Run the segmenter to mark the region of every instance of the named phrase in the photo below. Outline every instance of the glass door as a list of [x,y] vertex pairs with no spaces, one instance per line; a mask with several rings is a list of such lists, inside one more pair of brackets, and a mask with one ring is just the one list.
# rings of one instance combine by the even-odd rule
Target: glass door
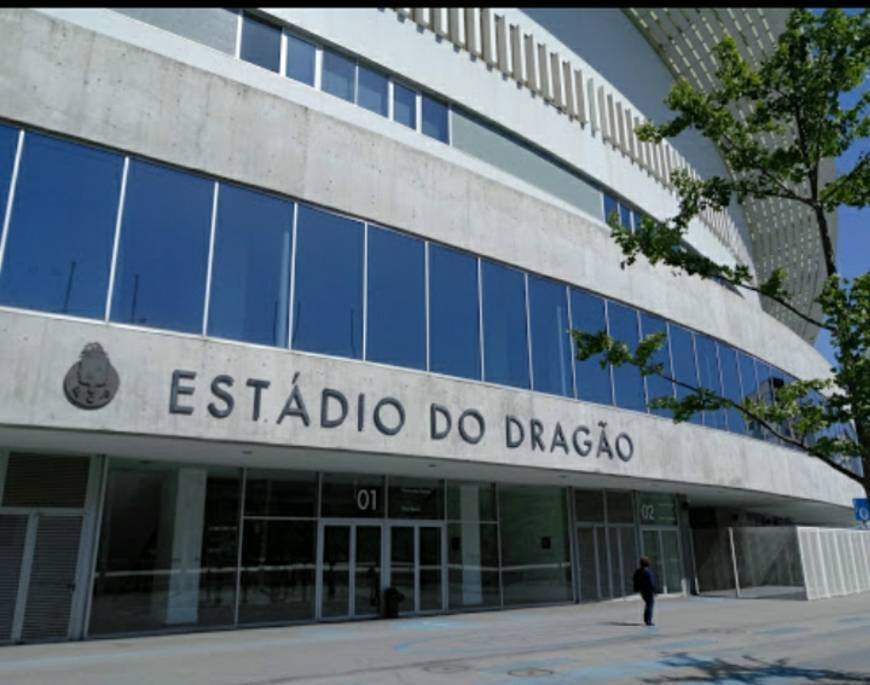
[[650,560],[658,579],[659,589],[660,594],[679,594],[684,592],[681,554],[678,531],[671,529],[643,529],[642,536],[644,553]]
[[398,590],[405,597],[399,606],[399,614],[416,613],[416,605],[417,601],[415,571],[416,564],[415,535],[416,527],[412,525],[393,525],[390,530],[390,585]]
[[381,589],[381,526],[368,523],[330,523],[321,523],[321,537],[318,581],[319,617],[325,619],[375,616],[379,613]]
[[381,585],[382,545],[382,530],[380,526],[374,525],[354,525],[355,535],[354,568],[354,598],[353,615],[357,617],[378,616],[380,609]]
[[443,610],[443,577],[442,542],[443,528],[439,526],[421,526],[417,528],[419,540],[419,612]]
[[664,570],[664,583],[666,587],[666,592],[671,593],[684,593],[682,565],[678,532],[675,530],[662,530],[660,532],[662,547],[662,563]]
[[443,552],[444,532],[443,524],[407,523],[409,524],[390,524],[390,549],[389,556],[390,564],[389,583],[405,596],[399,607],[399,613],[403,615],[442,611],[444,607],[445,582],[444,556]]
[[351,538],[353,527],[349,525],[323,525],[322,557],[320,565],[320,579],[321,593],[320,614],[322,618],[346,618],[352,615],[350,596]]
[[[606,563],[606,547],[604,543],[605,530],[604,526],[594,525],[580,525],[576,527],[577,543],[577,553],[579,569],[579,591],[580,601],[595,601],[608,596],[609,588],[601,586],[607,584]],[[601,573],[601,569],[605,569],[605,574]]]

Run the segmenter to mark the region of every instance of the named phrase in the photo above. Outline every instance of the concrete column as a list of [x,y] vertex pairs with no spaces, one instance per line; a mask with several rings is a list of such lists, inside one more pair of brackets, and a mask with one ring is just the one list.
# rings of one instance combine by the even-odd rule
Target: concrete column
[[167,624],[193,623],[197,622],[201,553],[206,496],[207,472],[204,468],[187,467],[179,469],[177,477],[176,502],[173,526],[172,561],[172,574],[170,578],[166,617]]
[[463,604],[468,605],[482,604],[482,574],[480,570],[481,560],[481,548],[479,514],[479,491],[477,486],[460,485],[460,516],[462,520],[462,540],[461,559],[463,567],[462,574],[462,586]]

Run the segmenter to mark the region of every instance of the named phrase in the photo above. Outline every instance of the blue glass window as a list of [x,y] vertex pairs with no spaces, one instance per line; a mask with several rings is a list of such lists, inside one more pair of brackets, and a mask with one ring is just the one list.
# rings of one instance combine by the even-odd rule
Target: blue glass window
[[[675,380],[689,385],[696,388],[700,386],[698,379],[694,345],[693,333],[679,326],[669,323],[669,338],[671,346],[671,356]],[[682,399],[689,395],[692,391],[676,383],[675,390],[677,399]],[[699,411],[689,419],[692,423],[703,425],[702,415]]]
[[[817,406],[820,406],[824,404],[824,398],[817,390],[810,390],[802,401],[802,404]],[[817,431],[807,436],[807,444],[811,446],[815,445],[819,438],[823,435],[822,431]]]
[[279,72],[280,64],[280,56],[281,30],[275,26],[257,19],[244,12],[243,16],[240,57],[244,60],[258,65],[275,72]]
[[[706,335],[696,334],[696,348],[700,378],[702,387],[719,396],[723,395],[718,359],[716,351],[716,343]],[[704,414],[704,421],[706,426],[722,429],[726,428],[725,412],[721,410],[706,410]]]
[[631,216],[631,210],[626,206],[622,203],[619,203],[619,208],[620,224],[625,228],[632,229]]
[[[582,361],[575,361],[577,392],[578,399],[612,405],[613,399],[611,377],[611,369],[609,365],[602,369],[600,365],[601,354]],[[571,293],[572,326],[575,329],[594,334],[607,329],[604,303],[603,299],[586,292],[572,288]],[[572,353],[577,349],[573,346]]]
[[373,69],[360,65],[358,73],[358,83],[357,104],[363,107],[386,117],[388,113],[388,80],[385,74]]
[[[27,133],[25,137],[0,280],[0,302],[13,306],[100,319],[104,318],[123,164],[123,157],[113,153],[35,133]],[[3,183],[3,196],[9,183]]]
[[2,125],[0,125],[0,233],[2,233],[2,228],[7,204],[8,192],[10,186],[19,132],[18,129]]
[[616,213],[618,218],[619,206],[617,200],[606,192],[603,194],[604,198],[604,219],[605,223],[609,221],[611,214]]
[[[771,367],[766,363],[756,359],[756,373],[758,381],[758,393],[761,401],[769,405],[773,404],[774,396],[773,390],[774,386],[774,382]],[[777,442],[777,439],[766,429],[762,428],[762,434],[764,439],[770,442]]]
[[287,47],[286,76],[311,86],[315,83],[315,62],[316,46],[291,34],[287,34]]
[[768,364],[760,360],[756,360],[756,374],[758,381],[758,391],[760,400],[769,405],[773,403],[773,388],[771,376],[771,369]]
[[640,211],[636,210],[632,212],[632,221],[633,228],[636,232],[641,226],[643,215]]
[[345,357],[362,358],[362,281],[363,259],[363,223],[355,221],[300,204],[298,211],[294,306],[293,348]]
[[[787,419],[781,426],[781,431],[786,437],[795,438],[797,437],[793,419]],[[791,384],[797,380],[794,376],[775,367],[774,368],[774,372],[782,381],[783,386]],[[795,447],[784,443],[783,444],[790,448]],[[802,399],[798,401],[802,403]],[[844,429],[848,427],[845,425]]]
[[367,349],[366,356],[368,360],[421,369],[425,368],[425,300],[424,243],[420,240],[391,231],[370,226],[368,232],[368,244]]
[[[738,352],[739,366],[743,396],[756,401],[760,401],[758,378],[756,368],[755,360],[751,357],[742,352]],[[759,439],[763,438],[760,426],[756,421],[748,420],[747,431],[751,436]]]
[[[659,317],[642,311],[641,318],[642,337],[645,337],[654,333],[664,333],[665,337],[661,347],[651,356],[651,363],[656,364],[662,364],[664,374],[673,378],[671,369],[667,331],[667,323]],[[672,382],[657,375],[650,375],[645,378],[646,382],[649,400],[659,397],[674,397],[674,391]],[[650,409],[651,412],[661,416],[672,417],[672,412],[668,409]]]
[[483,318],[485,381],[529,389],[529,367],[524,276],[520,271],[482,259]]
[[194,333],[202,333],[205,286],[213,197],[213,183],[203,178],[136,159],[130,161],[111,312],[112,321]]
[[[740,381],[737,352],[733,347],[719,343],[718,347],[719,357],[722,374],[724,396],[735,403],[741,403],[743,399],[743,394]],[[736,433],[746,433],[746,426],[742,414],[734,408],[729,408],[725,410],[729,430]]]
[[[790,377],[780,369],[772,365],[768,365],[770,376],[770,385],[771,401],[774,401],[777,392],[789,381]],[[774,424],[774,427],[783,435],[788,436],[791,434],[790,425],[786,422]],[[780,444],[785,444],[781,439],[771,436],[774,441]]]
[[398,83],[394,82],[393,91],[394,111],[393,116],[394,120],[412,129],[416,129],[416,92]]
[[[646,411],[646,405],[643,378],[636,366],[629,364],[624,364],[613,369],[615,400],[616,405],[620,407],[640,411]],[[608,308],[609,329],[611,337],[627,345],[630,352],[634,352],[639,341],[638,320],[638,314],[635,309],[612,302],[608,302]]]
[[354,60],[331,50],[323,49],[323,58],[322,89],[326,92],[351,102],[355,101],[355,64]]
[[429,249],[429,263],[430,371],[474,379],[481,379],[477,259],[473,256],[431,243]]
[[571,397],[573,393],[572,368],[572,340],[568,334],[569,325],[567,294],[565,286],[549,279],[530,275],[528,279],[530,327],[532,352],[533,384],[535,390]]
[[287,347],[293,203],[264,194],[223,183],[220,188],[215,238],[208,323],[209,335],[280,347]]
[[423,93],[422,98],[422,132],[427,135],[446,143],[449,142],[448,123],[448,108],[446,104]]

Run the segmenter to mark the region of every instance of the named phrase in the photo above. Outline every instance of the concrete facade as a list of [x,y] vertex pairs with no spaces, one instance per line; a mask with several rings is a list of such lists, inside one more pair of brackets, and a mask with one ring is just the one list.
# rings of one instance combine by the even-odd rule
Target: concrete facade
[[[670,420],[624,410],[432,374],[392,368],[383,365],[213,341],[145,330],[2,312],[0,326],[4,343],[0,364],[12,371],[11,380],[0,389],[0,424],[11,429],[42,429],[233,443],[236,457],[249,445],[363,452],[390,456],[393,463],[405,459],[426,460],[449,469],[450,462],[482,466],[524,467],[552,471],[571,477],[589,474],[630,479],[639,488],[646,482],[683,490],[686,486],[724,488],[838,504],[858,494],[855,486],[822,464],[764,442],[689,425],[676,428]],[[86,343],[99,340],[122,379],[119,395],[99,412],[84,412],[70,404],[56,388]],[[374,425],[375,407],[386,397],[400,401],[406,418],[398,434],[389,435]],[[349,402],[347,417],[339,426],[328,428],[322,426],[323,388],[341,391]],[[217,375],[231,375],[234,406],[230,415],[219,419],[207,410],[210,403],[223,412],[227,405],[211,391],[211,382]],[[484,435],[475,445],[461,437],[458,428],[459,416],[469,408],[480,412],[485,424]],[[432,403],[449,409],[454,427],[444,439],[432,438]],[[280,413],[297,385],[310,422]],[[175,395],[177,407],[191,407],[191,414],[171,410],[174,371],[193,371],[195,378],[179,378],[175,387],[193,388],[192,394]],[[525,428],[523,443],[513,449],[507,445],[506,417],[515,417]],[[269,380],[272,385],[261,393],[260,416],[254,421],[254,390],[245,385],[248,378]],[[388,432],[401,423],[395,407],[387,405],[379,413]],[[532,444],[530,422],[533,418],[543,423],[542,446]],[[480,434],[478,419],[470,417],[465,428],[472,441]],[[336,401],[327,400],[326,419],[337,419],[341,414]],[[553,444],[557,423],[562,427],[567,447]],[[611,450],[600,448],[601,421]],[[359,394],[365,394],[362,429],[359,422]],[[578,426],[589,429],[576,435],[580,450],[573,446],[573,434]],[[631,438],[632,448],[616,439],[623,432]],[[447,425],[439,414],[436,435]],[[512,426],[511,443],[518,440],[520,431]]]
[[[608,237],[605,225],[572,208],[515,182],[508,185],[503,174],[488,179],[468,157],[388,124],[381,117],[229,57],[196,47],[176,36],[158,32],[167,52],[178,42],[201,65],[199,69],[60,20],[24,11],[3,13],[4,30],[11,38],[0,47],[8,74],[1,84],[3,116],[76,137],[300,198],[382,224],[402,229],[597,291],[727,341],[802,378],[828,374],[826,360],[779,322],[758,315],[757,306],[711,283],[691,281],[691,287],[681,287],[687,279],[640,263],[625,272],[619,268],[621,253]],[[103,76],[97,80],[81,76],[86,64],[102,64]],[[46,64],[44,57],[61,48],[71,55],[61,63]],[[95,11],[73,10],[89,20],[122,21],[91,15]],[[650,185],[638,179],[622,182],[642,189]],[[114,96],[119,86],[128,95],[120,102]],[[146,36],[149,32],[137,25],[128,28]]]
[[[477,258],[478,298],[482,290],[482,259],[492,260],[525,272],[527,351],[530,346],[528,283],[536,274],[608,298],[717,339],[799,378],[826,376],[829,364],[797,335],[762,311],[757,298],[641,263],[625,269],[602,216],[604,191],[663,217],[677,208],[664,157],[656,157],[656,173],[642,169],[631,136],[622,129],[621,147],[602,144],[602,129],[568,116],[549,84],[532,94],[493,69],[506,52],[481,35],[480,55],[456,49],[445,39],[451,8],[428,33],[396,10],[255,10],[253,16],[282,28],[285,49],[290,34],[317,42],[314,88],[240,58],[242,18],[228,10],[7,9],[0,12],[0,124],[23,129],[19,141],[36,131],[112,150],[124,156],[124,180],[133,160],[148,160],[205,177],[213,189],[207,282],[210,286],[220,186],[234,183],[315,207],[365,223],[390,228],[425,240],[427,280],[430,244],[458,248]],[[247,528],[265,524],[244,508],[248,471],[313,473],[319,498],[327,472],[457,482],[488,482],[496,501],[500,485],[557,493],[541,510],[564,518],[565,540],[531,529],[520,536],[553,557],[562,542],[570,554],[557,569],[576,601],[590,598],[579,590],[585,519],[575,511],[575,491],[628,492],[627,518],[618,519],[617,507],[591,529],[594,558],[613,569],[600,598],[624,595],[627,564],[648,544],[671,545],[670,594],[685,593],[693,581],[689,507],[720,508],[814,525],[847,525],[858,486],[818,461],[760,439],[629,410],[429,371],[428,336],[424,371],[310,352],[153,328],[112,321],[110,284],[104,317],[89,319],[0,305],[0,484],[0,525],[19,526],[25,583],[13,591],[10,640],[25,640],[29,575],[47,512],[35,505],[12,506],[2,501],[7,465],[24,453],[87,457],[91,473],[82,503],[61,512],[83,520],[74,597],[66,638],[86,638],[93,597],[114,582],[142,593],[137,569],[112,569],[107,560],[105,513],[112,505],[111,471],[181,469],[172,484],[150,501],[155,509],[170,501],[187,513],[143,548],[156,559],[161,541],[171,539],[168,565],[147,582],[167,580],[169,627],[198,622],[198,573],[210,544],[203,526],[209,470],[234,470],[242,496],[237,520],[213,528],[238,528],[236,547],[214,567],[235,563],[234,617],[222,626],[238,625]],[[387,71],[392,82],[414,86],[419,119],[423,93],[445,99],[459,145],[442,142],[324,91],[320,82],[324,49],[333,47]],[[440,533],[441,571],[447,577],[449,515],[434,522],[329,521],[319,499],[309,523],[317,546],[309,563],[318,601],[334,589],[324,541],[330,525],[387,535],[401,525],[412,526],[418,567],[426,525]],[[118,394],[103,408],[84,411],[64,395],[64,380],[89,344],[99,343],[119,377]],[[714,259],[734,264],[743,243],[696,220],[686,239],[691,246]],[[618,91],[587,62],[579,62],[616,108],[650,118],[649,93]],[[583,60],[581,46],[565,44],[521,11],[510,8],[498,17],[512,28],[531,26],[536,38],[567,59]],[[473,558],[475,583],[494,566],[481,561],[480,529],[504,525],[498,514],[462,522],[462,534],[476,536],[477,549],[462,549],[462,564]],[[668,519],[642,519],[641,496],[670,498]],[[689,141],[698,168],[719,169],[719,154],[705,142]],[[114,277],[125,206],[120,194],[111,269]],[[622,18],[594,13],[591,23],[631,31]],[[486,139],[462,111],[503,128]],[[649,52],[635,39],[619,57],[626,63]],[[503,545],[496,544],[499,605],[505,606],[502,583]],[[13,213],[0,211],[0,236],[5,240]],[[389,569],[393,542],[385,543],[378,559]],[[514,563],[513,574],[531,573],[534,563]],[[441,610],[452,610],[444,580]],[[430,336],[428,279],[425,334]],[[477,501],[465,499],[462,511],[476,509]],[[741,227],[740,207],[731,218]]]

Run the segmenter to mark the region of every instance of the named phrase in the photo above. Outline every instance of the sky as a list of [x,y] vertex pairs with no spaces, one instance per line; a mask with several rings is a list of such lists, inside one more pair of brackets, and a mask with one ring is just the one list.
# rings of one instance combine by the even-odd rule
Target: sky
[[[840,207],[837,214],[838,225],[837,264],[839,273],[847,279],[870,271],[870,208],[866,207],[861,209]],[[855,142],[849,150],[836,160],[836,168],[839,175],[853,168],[861,152],[870,152],[870,140],[864,139]],[[834,367],[836,363],[828,332],[822,330],[817,339],[816,348]],[[870,87],[870,73],[861,86],[841,96],[841,106],[846,107],[853,106],[861,95]],[[850,13],[858,10],[845,10]]]

